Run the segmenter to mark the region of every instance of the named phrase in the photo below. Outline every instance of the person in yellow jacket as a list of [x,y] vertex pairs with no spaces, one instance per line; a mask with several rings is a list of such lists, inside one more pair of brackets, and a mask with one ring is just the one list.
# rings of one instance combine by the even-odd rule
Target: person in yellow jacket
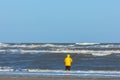
[[71,57],[70,58],[70,54],[67,54],[67,56],[64,60],[65,66],[65,70],[69,70],[70,72],[71,65],[73,61]]

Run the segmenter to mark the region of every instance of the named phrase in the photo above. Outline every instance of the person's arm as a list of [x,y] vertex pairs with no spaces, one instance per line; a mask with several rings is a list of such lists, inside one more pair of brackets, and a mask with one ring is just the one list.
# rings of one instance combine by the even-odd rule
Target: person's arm
[[73,62],[72,58],[71,57],[71,62]]

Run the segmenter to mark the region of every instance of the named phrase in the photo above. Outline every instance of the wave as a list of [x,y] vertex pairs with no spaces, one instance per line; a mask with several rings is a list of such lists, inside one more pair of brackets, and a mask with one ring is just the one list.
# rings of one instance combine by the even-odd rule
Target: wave
[[4,72],[8,71],[12,72],[10,71],[14,71],[14,69],[10,67],[0,67],[0,71]]
[[90,54],[94,56],[107,56],[113,54],[119,54],[120,52],[120,50],[113,50],[105,51],[101,51],[87,50],[27,50],[17,49],[19,50],[15,49],[10,49],[8,50],[0,50],[0,53],[3,54],[17,54],[15,53],[23,54],[27,54],[25,53],[29,54],[33,54],[38,53],[36,54],[47,53],[66,53],[75,54],[73,53],[82,54]]
[[78,45],[94,45],[99,44],[101,43],[75,43]]
[[9,45],[10,44],[0,43],[0,47],[8,47]]
[[56,51],[42,50],[20,50],[21,53],[34,53],[32,54],[37,53],[68,53],[75,54],[73,53],[82,54],[90,54],[94,56],[105,56],[113,54],[119,54],[120,52],[119,50],[112,51],[114,50],[108,51],[100,51],[86,50],[64,50]]
[[[109,43],[104,44],[100,43],[68,43],[64,44],[66,43],[61,43],[57,44],[53,43],[47,44],[49,43],[0,43],[0,53],[5,54],[17,54],[15,53],[23,54],[30,53],[28,54],[41,53],[69,53],[73,54],[71,53],[86,54],[90,54],[94,56],[105,56],[110,55],[116,53],[120,53],[119,47],[120,49],[120,44],[113,44],[115,43],[111,44],[113,43],[109,44],[111,43],[107,44]],[[87,46],[82,46],[85,45]]]
[[109,44],[105,43],[107,44],[97,43],[74,43],[76,44],[72,43],[68,43],[64,44],[66,43],[57,44],[56,42],[56,44],[50,43],[52,44],[45,43],[41,44],[43,43],[35,43],[37,44],[31,43],[18,43],[20,44],[16,43],[11,44],[13,43],[0,43],[0,48],[25,48],[30,49],[35,48],[33,49],[38,48],[49,48],[47,47],[52,48],[67,48],[68,50],[68,48],[72,49],[79,48],[88,48],[86,49],[91,48],[103,48],[101,49],[106,48],[104,49],[109,48],[114,48],[112,49],[118,48],[116,49],[120,48],[120,44],[111,44],[107,43]]
[[68,76],[83,77],[120,77],[119,74],[120,76],[120,71],[91,71],[93,70],[87,71],[71,71],[57,70],[48,70],[34,69],[20,69],[22,70],[18,69],[19,70],[14,69],[16,70],[9,68],[5,69],[0,69],[0,76],[1,74],[4,75],[2,74],[7,75],[37,75],[41,76],[39,75],[46,76]]
[[108,53],[105,52],[103,53],[92,53],[93,56],[107,56],[112,54],[113,53],[107,52]]
[[90,70],[86,71],[76,70],[67,71],[63,70],[52,70],[44,69],[46,70],[40,69],[15,69],[11,67],[0,67],[0,72],[5,71],[14,72],[18,71],[27,72],[60,72],[67,73],[65,72],[74,73],[119,73],[120,75],[120,71],[104,71],[102,70],[103,71],[97,70],[99,71],[95,70],[96,71]]
[[71,47],[76,45],[69,44],[65,45],[66,44],[38,44],[40,43],[36,44],[31,44],[33,43],[29,44],[31,43],[27,44],[23,43],[25,44],[10,44],[4,43],[0,43],[0,47],[4,47],[15,48],[31,48],[44,47],[59,47],[57,48],[62,47],[67,47],[71,46]]

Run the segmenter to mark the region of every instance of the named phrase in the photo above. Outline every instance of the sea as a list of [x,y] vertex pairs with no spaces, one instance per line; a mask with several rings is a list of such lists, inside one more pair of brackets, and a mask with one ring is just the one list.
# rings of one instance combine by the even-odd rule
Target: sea
[[[43,76],[62,77],[70,76],[75,77],[116,77],[120,77],[120,43],[0,43],[0,75],[7,75],[26,76]],[[72,64],[71,69],[70,71],[65,71],[64,60],[67,54],[70,54],[73,60]]]

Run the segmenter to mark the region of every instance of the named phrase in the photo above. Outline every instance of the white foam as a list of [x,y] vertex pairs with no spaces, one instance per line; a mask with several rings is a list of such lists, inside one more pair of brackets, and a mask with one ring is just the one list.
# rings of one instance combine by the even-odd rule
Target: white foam
[[13,47],[22,48],[33,48],[40,47],[40,45],[30,44],[32,45],[22,44],[14,44],[16,45],[11,45],[6,47],[12,47],[15,48]]
[[43,47],[62,47],[73,46],[75,45],[65,45],[67,46],[60,44],[62,45],[58,44],[60,45],[54,44],[16,44],[12,45],[6,44],[1,43],[0,46],[1,47],[6,47],[17,48],[15,47],[20,48],[30,48]]
[[77,71],[79,70],[74,71],[70,71],[58,70],[48,70],[34,69],[23,69],[19,70],[18,68],[18,70],[10,68],[3,68],[5,69],[1,68],[0,69],[0,76],[1,74],[4,75],[2,74],[9,75],[25,75],[23,76],[28,75],[37,75],[41,76],[39,75],[46,76],[65,76],[69,75],[70,76],[85,77],[120,77],[119,74],[120,76],[120,71],[91,71],[93,70],[89,71],[79,71],[81,70]]
[[7,50],[0,50],[0,52],[5,52]]
[[[88,46],[88,49],[89,47],[92,47],[94,48],[97,47],[97,48],[120,48],[120,45],[119,44],[115,45],[115,44],[100,44],[100,43],[75,43],[75,45],[71,44],[64,45],[64,44],[7,44],[7,43],[0,43],[0,47],[11,47],[11,48],[16,48],[17,47],[17,48],[37,48],[37,47],[53,47],[54,48],[54,47],[63,48],[66,47],[67,48],[67,47],[78,47],[79,48],[79,47],[82,47],[82,45],[86,45],[87,46],[87,45],[91,45],[91,46]],[[79,46],[79,47],[77,46],[76,45],[81,45],[81,46]],[[96,45],[96,44],[99,44],[99,45]],[[93,46],[92,46],[93,45]]]
[[99,44],[101,43],[75,43],[78,45],[92,45]]
[[118,45],[109,44],[105,45],[97,45],[101,48],[120,48],[120,45]]
[[[8,44],[0,43],[0,48],[1,46],[0,53],[8,54],[7,53],[15,54],[13,53],[18,53],[23,54],[28,53],[32,54],[37,53],[42,53],[40,52],[45,53],[71,53],[86,54],[92,54],[94,56],[105,56],[110,55],[114,53],[120,53],[120,50],[113,50],[115,49],[111,50],[72,50],[70,49],[83,48],[82,46],[78,46],[71,44],[63,45],[65,44]],[[95,47],[100,48],[104,48],[102,49],[107,48],[112,48],[113,46],[113,48],[117,47],[115,48],[120,48],[120,45],[116,44],[118,45],[111,44],[107,44],[93,43],[75,43],[78,45],[92,45],[94,46],[86,46],[86,48],[97,48]],[[43,47],[45,47],[45,49],[47,49],[47,47],[51,47],[53,48],[49,48],[52,50],[35,50],[35,48],[38,49]],[[95,44],[100,44],[98,45],[94,45]]]
[[60,48],[63,47],[61,48],[68,47],[70,46],[71,47],[76,45],[69,45],[71,44],[66,45],[62,44],[42,44],[44,45],[40,45],[40,47],[56,47]]
[[58,49],[60,50],[56,49],[58,50],[29,50],[15,49],[10,49],[6,50],[2,49],[4,50],[0,50],[1,53],[8,54],[8,53],[11,54],[16,54],[16,52],[22,54],[28,53],[32,54],[36,53],[40,54],[38,53],[71,53],[84,54],[90,54],[94,56],[105,56],[113,54],[119,54],[120,52],[120,50],[111,50],[101,51],[87,50],[64,50]]
[[0,43],[0,47],[8,47],[9,45],[10,44]]
[[31,72],[54,72],[58,73],[56,72],[60,73],[58,72],[63,73],[69,73],[67,72],[72,73],[102,73],[100,74],[105,73],[119,73],[120,75],[120,71],[102,71],[98,70],[100,71],[95,71],[91,70],[87,71],[75,70],[68,71],[62,70],[51,70],[45,69],[47,70],[39,69],[17,69],[19,70],[8,67],[0,67],[0,71],[11,71],[9,72],[13,71],[12,72],[16,71],[20,71]]
[[109,52],[105,52],[97,53],[99,52],[95,53],[92,53],[93,56],[105,56],[113,54]]
[[83,71],[77,70],[71,71],[59,70],[47,70],[35,69],[26,69],[26,71],[31,72],[58,72],[67,73],[65,72],[69,73],[67,72],[72,73],[119,73],[120,75],[120,71],[91,71],[93,70],[87,71]]
[[0,67],[0,71],[4,72],[9,71],[10,72],[15,70],[9,67]]
[[71,76],[84,77],[120,77],[119,74],[120,76],[120,71],[71,71],[57,70],[45,70],[33,69],[29,69],[28,72],[32,73],[36,73],[36,72],[41,75],[48,76],[69,76],[67,75]]

